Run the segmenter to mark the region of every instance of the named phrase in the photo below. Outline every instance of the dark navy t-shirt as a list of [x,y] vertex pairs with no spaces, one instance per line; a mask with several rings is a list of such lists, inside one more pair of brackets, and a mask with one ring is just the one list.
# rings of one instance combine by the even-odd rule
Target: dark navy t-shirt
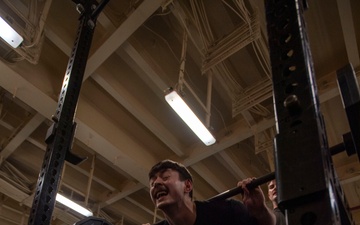
[[[188,224],[191,225],[257,225],[256,219],[250,216],[245,206],[240,202],[235,200],[231,200],[217,201],[213,202],[203,201],[195,201],[196,207],[196,220],[194,224]],[[170,225],[166,220],[162,220],[154,225]]]

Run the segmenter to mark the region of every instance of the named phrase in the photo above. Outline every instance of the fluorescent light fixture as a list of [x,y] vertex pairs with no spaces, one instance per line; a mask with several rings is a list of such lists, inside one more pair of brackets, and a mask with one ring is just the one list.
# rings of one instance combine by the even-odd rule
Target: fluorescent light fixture
[[4,40],[10,45],[14,48],[17,48],[23,41],[23,37],[18,34],[4,19],[0,17],[0,37]]
[[208,146],[214,144],[216,141],[214,137],[212,135],[204,125],[197,117],[193,112],[178,94],[176,91],[173,91],[168,94],[164,97],[169,104],[174,110],[191,129],[201,140],[204,144]]
[[56,201],[57,201],[66,206],[83,215],[88,217],[89,216],[93,216],[93,213],[89,210],[74,202],[69,199],[58,193],[56,197]]

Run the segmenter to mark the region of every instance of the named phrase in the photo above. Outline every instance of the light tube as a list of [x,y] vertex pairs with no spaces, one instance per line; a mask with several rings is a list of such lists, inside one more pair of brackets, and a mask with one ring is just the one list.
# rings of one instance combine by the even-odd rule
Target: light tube
[[201,140],[204,144],[208,146],[214,144],[216,141],[212,134],[209,131],[188,106],[178,94],[176,91],[173,91],[168,94],[165,97],[166,100],[173,109],[182,119],[191,129]]
[[23,41],[23,37],[18,34],[1,16],[0,19],[0,37],[10,45],[14,48],[17,48]]
[[66,206],[83,215],[89,217],[89,216],[93,216],[93,213],[89,210],[74,202],[69,199],[58,193],[57,193],[56,197],[56,201],[57,201]]

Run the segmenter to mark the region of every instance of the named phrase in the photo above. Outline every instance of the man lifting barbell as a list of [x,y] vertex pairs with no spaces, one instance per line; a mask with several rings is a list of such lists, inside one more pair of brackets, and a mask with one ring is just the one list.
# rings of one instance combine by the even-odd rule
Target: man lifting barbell
[[275,225],[275,217],[272,211],[266,206],[264,194],[259,187],[248,189],[247,186],[254,178],[248,178],[238,182],[237,186],[243,188],[243,202],[232,199],[227,199],[216,201],[193,201],[193,182],[191,174],[183,164],[169,160],[165,160],[158,163],[152,167],[149,173],[150,192],[150,196],[155,206],[163,212],[166,219],[155,224],[158,225],[198,225],[202,224],[211,225],[227,224],[240,225]]

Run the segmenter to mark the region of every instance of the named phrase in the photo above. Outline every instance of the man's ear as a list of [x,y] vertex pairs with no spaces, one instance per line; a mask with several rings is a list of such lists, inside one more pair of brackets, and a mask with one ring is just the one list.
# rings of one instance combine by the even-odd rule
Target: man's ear
[[192,181],[188,179],[186,180],[185,181],[185,191],[186,193],[190,193],[192,191],[193,187]]

